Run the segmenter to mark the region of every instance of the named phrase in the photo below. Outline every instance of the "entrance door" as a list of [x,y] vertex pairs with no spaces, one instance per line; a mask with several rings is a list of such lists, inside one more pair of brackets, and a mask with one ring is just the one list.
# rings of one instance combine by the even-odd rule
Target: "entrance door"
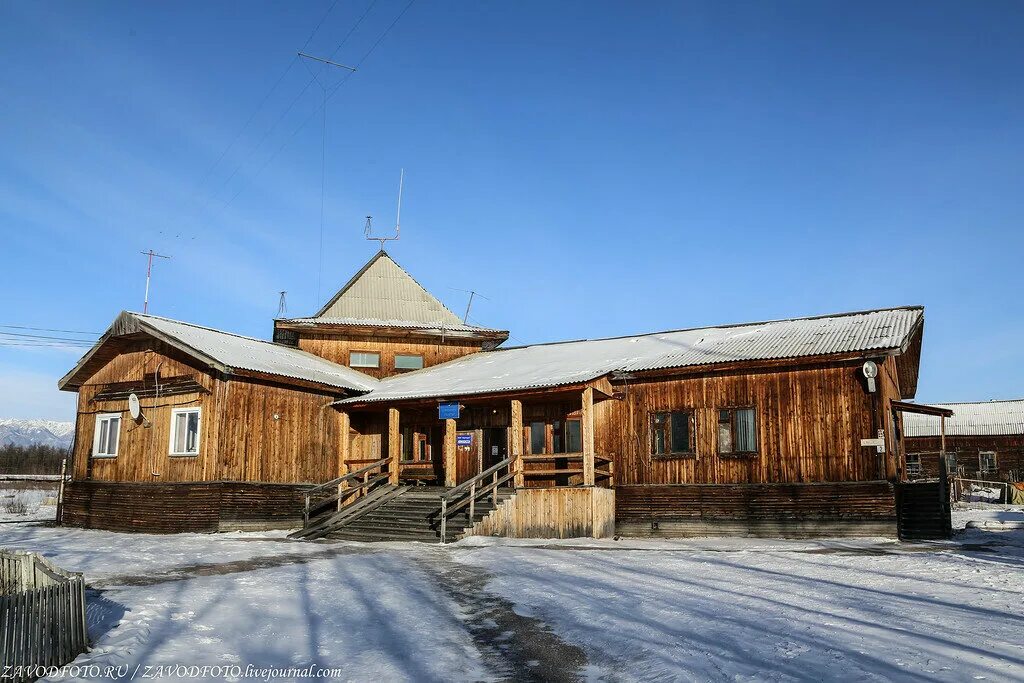
[[483,469],[485,470],[507,458],[507,437],[505,428],[490,428],[483,430]]
[[477,431],[457,431],[456,436],[456,483],[459,484],[471,478],[480,472],[481,440]]

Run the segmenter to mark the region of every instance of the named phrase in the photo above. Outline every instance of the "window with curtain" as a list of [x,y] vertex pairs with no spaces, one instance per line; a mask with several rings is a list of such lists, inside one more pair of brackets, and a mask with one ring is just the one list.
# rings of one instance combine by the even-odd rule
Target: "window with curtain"
[[199,441],[201,410],[198,408],[172,409],[171,422],[171,432],[170,455],[197,455],[199,450]]
[[694,419],[692,411],[675,411],[671,412],[656,412],[651,414],[650,422],[651,428],[651,455],[693,454],[695,450],[694,429]]
[[757,452],[756,414],[754,408],[719,409],[718,430],[718,453],[723,454],[748,454]]
[[94,439],[92,455],[96,457],[116,457],[119,440],[119,431],[121,418],[119,413],[101,414],[96,416]]
[[906,453],[906,470],[907,476],[920,476],[922,472],[922,467],[920,454],[914,453]]

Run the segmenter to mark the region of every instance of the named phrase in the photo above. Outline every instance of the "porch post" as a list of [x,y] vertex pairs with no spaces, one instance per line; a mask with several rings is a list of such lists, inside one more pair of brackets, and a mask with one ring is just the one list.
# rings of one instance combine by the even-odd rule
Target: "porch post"
[[583,390],[581,413],[581,431],[583,458],[583,485],[588,486],[595,486],[595,453],[594,430],[593,399],[594,390],[591,386]]
[[511,404],[510,431],[509,456],[513,459],[512,466],[516,473],[514,479],[515,488],[523,488],[524,481],[522,453],[523,447],[523,410],[521,400],[512,399]]
[[401,438],[399,424],[399,411],[395,408],[388,408],[388,429],[387,450],[389,461],[389,483],[396,486],[399,482],[399,474],[401,450]]
[[453,419],[446,419],[444,437],[442,446],[444,469],[445,487],[453,487],[457,485],[456,436],[456,421]]
[[[337,476],[341,477],[348,473],[349,468],[348,463],[350,452],[350,415],[344,411],[340,411],[338,422],[338,453]],[[340,510],[343,505],[342,496],[343,491],[350,486],[347,482],[343,482],[338,485],[337,494],[338,494],[337,509]]]

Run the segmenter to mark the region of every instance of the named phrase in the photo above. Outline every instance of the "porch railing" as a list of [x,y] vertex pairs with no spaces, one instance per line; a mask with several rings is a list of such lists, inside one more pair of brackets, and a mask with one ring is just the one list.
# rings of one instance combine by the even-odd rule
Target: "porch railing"
[[474,521],[476,501],[490,494],[493,505],[497,505],[499,487],[516,477],[516,471],[513,466],[514,458],[507,458],[459,485],[445,492],[441,497],[440,528],[441,543],[445,543],[447,539],[447,518],[468,506],[468,518],[471,525]]
[[309,527],[310,520],[327,511],[333,512],[341,509],[349,498],[358,495],[364,495],[389,479],[387,466],[390,461],[387,457],[372,462],[347,474],[323,483],[306,491],[303,518],[303,527]]
[[[580,476],[584,474],[583,463],[583,453],[567,453],[562,454],[525,455],[521,456],[524,465],[532,463],[550,464],[550,467],[544,468],[530,469],[524,466],[522,473],[525,479]],[[609,487],[614,486],[614,462],[612,457],[595,454],[595,483],[606,482]],[[564,461],[569,467],[558,467],[558,461]]]

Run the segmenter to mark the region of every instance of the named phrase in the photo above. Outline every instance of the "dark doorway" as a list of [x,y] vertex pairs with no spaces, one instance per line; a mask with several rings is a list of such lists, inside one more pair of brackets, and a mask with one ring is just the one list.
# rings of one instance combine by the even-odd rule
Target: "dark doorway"
[[507,458],[507,440],[505,428],[489,428],[483,430],[483,468],[487,469]]

